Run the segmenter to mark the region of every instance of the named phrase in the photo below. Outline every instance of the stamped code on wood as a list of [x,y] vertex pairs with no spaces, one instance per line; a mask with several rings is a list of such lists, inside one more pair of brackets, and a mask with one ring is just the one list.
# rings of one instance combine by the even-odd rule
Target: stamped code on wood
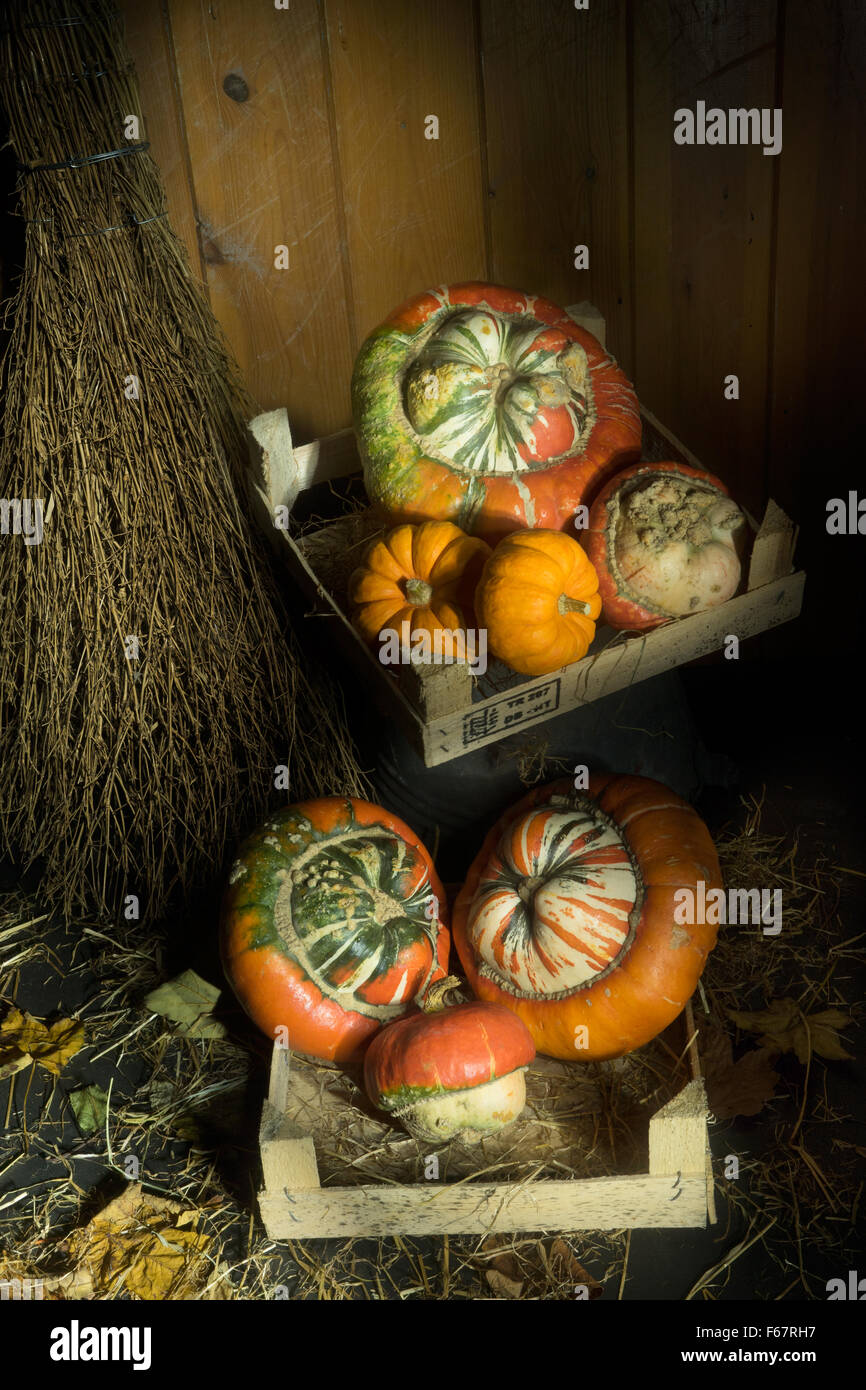
[[541,715],[548,715],[560,708],[561,680],[557,677],[532,688],[504,696],[476,713],[469,712],[463,717],[462,740],[464,747]]

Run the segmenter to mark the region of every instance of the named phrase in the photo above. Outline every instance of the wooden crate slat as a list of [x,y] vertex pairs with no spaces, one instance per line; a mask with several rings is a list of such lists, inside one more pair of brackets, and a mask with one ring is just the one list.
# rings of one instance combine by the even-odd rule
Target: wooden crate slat
[[801,611],[805,574],[798,572],[746,593],[713,610],[679,619],[641,636],[637,636],[546,676],[473,704],[470,708],[423,726],[423,755],[427,766],[435,766],[471,750],[497,741],[518,728],[525,729],[720,648],[729,633],[742,639],[794,619]]
[[762,524],[753,545],[748,572],[748,590],[752,591],[777,578],[789,574],[793,568],[793,556],[799,529],[776,503],[770,498]]
[[549,1232],[635,1228],[693,1228],[706,1226],[706,1183],[703,1171],[697,1176],[647,1175],[509,1184],[429,1184],[362,1186],[287,1192],[264,1190],[259,1195],[260,1211],[270,1239],[295,1239],[405,1235],[480,1234],[496,1231]]

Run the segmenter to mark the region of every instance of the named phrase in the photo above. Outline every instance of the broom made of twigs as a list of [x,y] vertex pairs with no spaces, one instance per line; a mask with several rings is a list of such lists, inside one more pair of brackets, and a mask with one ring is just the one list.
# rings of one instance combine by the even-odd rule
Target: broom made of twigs
[[66,908],[116,912],[134,894],[142,917],[154,917],[215,873],[230,842],[272,803],[279,764],[290,768],[290,786],[278,798],[364,790],[339,697],[298,649],[243,504],[238,469],[245,452],[243,422],[255,411],[240,385],[218,328],[167,219],[164,191],[144,139],[127,140],[128,116],[140,112],[137,84],[116,13],[106,0],[78,0],[64,12],[45,0],[28,0],[4,11],[0,44],[0,95],[20,173],[20,210],[26,224],[25,265],[9,314],[0,455],[0,837],[19,867],[40,866],[43,897]]

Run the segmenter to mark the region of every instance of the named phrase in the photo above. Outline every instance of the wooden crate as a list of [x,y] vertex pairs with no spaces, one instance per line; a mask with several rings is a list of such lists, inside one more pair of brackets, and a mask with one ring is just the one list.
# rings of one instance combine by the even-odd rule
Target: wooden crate
[[[674,620],[644,634],[619,634],[601,625],[587,657],[544,676],[526,679],[493,662],[483,683],[475,679],[467,664],[412,664],[386,669],[352,626],[316,543],[327,531],[342,544],[344,537],[374,534],[382,525],[372,511],[330,523],[315,535],[293,538],[283,524],[301,493],[321,482],[358,473],[361,466],[351,428],[294,450],[285,409],[258,416],[249,426],[251,494],[262,523],[313,606],[311,616],[330,622],[333,639],[363,688],[374,698],[385,718],[395,721],[428,767],[438,765],[721,648],[731,633],[741,640],[796,618],[801,610],[805,573],[792,570],[797,528],[771,499],[759,527],[750,517],[753,539],[745,570],[745,590],[717,608]],[[641,408],[644,461],[675,459],[700,469],[701,463],[648,410]],[[604,342],[604,322],[590,304],[570,308],[571,316]]]
[[705,1093],[695,1043],[691,1007],[683,1014],[692,1079],[649,1120],[648,1172],[644,1173],[581,1179],[499,1182],[469,1181],[320,1186],[313,1124],[302,1127],[290,1116],[293,1078],[290,1050],[278,1044],[273,1049],[268,1096],[261,1120],[260,1145],[264,1185],[259,1194],[259,1207],[267,1233],[271,1239],[354,1238],[402,1235],[482,1234],[494,1232],[550,1232],[636,1228],[702,1228],[715,1221]]

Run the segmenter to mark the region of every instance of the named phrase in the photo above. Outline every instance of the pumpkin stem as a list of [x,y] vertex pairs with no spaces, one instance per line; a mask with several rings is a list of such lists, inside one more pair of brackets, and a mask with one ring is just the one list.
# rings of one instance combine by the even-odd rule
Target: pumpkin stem
[[560,595],[558,602],[558,612],[563,615],[573,612],[578,612],[588,615],[591,613],[591,606],[587,603],[581,600],[572,598],[564,593]]
[[438,1012],[465,1002],[467,998],[464,987],[464,983],[458,977],[449,976],[434,982],[429,986],[420,1002],[420,1006],[423,1012],[428,1013]]
[[417,607],[424,607],[428,605],[433,593],[432,585],[424,579],[417,577],[413,577],[406,580],[405,585],[405,593],[410,605]]
[[535,893],[544,882],[543,876],[533,876],[522,879],[518,887],[518,894],[522,902],[527,906],[531,904]]

